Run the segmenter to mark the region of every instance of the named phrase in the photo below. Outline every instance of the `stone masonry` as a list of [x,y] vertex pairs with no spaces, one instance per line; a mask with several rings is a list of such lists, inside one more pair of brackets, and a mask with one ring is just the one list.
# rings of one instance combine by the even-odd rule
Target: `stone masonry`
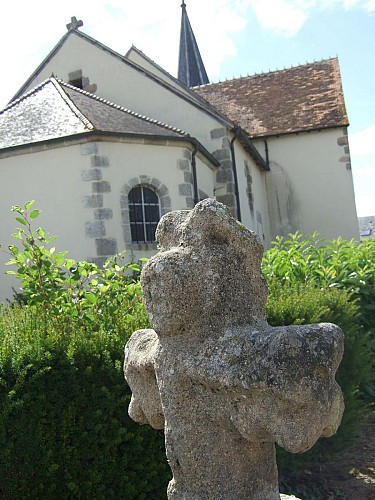
[[111,185],[105,178],[105,170],[110,167],[109,159],[99,154],[99,144],[94,142],[89,142],[81,145],[81,155],[88,157],[90,164],[89,168],[81,170],[81,179],[90,186],[92,193],[83,197],[83,205],[88,213],[88,219],[85,225],[85,231],[86,237],[91,238],[95,240],[95,245],[96,255],[87,258],[101,267],[108,258],[118,252],[118,244],[116,238],[112,238],[107,235],[106,221],[113,218],[113,210],[105,207],[105,202],[108,196],[111,192]]
[[268,290],[261,270],[262,247],[257,236],[235,220],[226,207],[214,200],[207,199],[197,204],[193,210],[172,212],[164,216],[158,226],[157,237],[161,250],[145,266],[141,278],[145,303],[153,329],[134,332],[125,349],[125,377],[133,392],[128,414],[136,421],[164,430],[167,456],[173,475],[167,491],[169,499],[190,500],[279,500],[274,442],[295,453],[306,451],[322,436],[330,436],[337,430],[343,411],[343,397],[334,377],[343,354],[343,333],[336,325],[328,324],[280,327],[274,328],[267,325],[264,309]]

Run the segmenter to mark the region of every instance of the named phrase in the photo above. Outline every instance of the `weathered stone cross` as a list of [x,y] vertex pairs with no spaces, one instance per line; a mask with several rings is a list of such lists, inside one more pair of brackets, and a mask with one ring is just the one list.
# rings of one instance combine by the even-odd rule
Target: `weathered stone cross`
[[77,21],[76,17],[74,15],[72,18],[71,16],[71,21],[70,23],[66,25],[66,27],[68,30],[68,31],[76,29],[83,26],[83,21],[81,20]]
[[125,349],[125,376],[133,392],[128,414],[137,422],[165,430],[166,451],[173,478],[168,487],[168,498],[182,500],[268,500],[279,499],[274,442],[293,452],[302,452],[310,448],[320,436],[330,436],[337,430],[343,411],[342,393],[334,378],[343,350],[343,334],[336,325],[325,324],[271,328],[266,322],[264,312],[267,290],[260,268],[262,247],[257,237],[232,218],[228,209],[214,200],[203,200],[191,211],[172,212],[163,217],[158,227],[157,236],[162,250],[145,265],[141,279],[147,311],[154,330],[142,330],[134,332]]

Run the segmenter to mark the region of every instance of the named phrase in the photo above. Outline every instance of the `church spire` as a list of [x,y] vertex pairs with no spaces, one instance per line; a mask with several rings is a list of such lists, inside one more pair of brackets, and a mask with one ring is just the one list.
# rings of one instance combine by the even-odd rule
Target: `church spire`
[[198,47],[186,10],[186,5],[184,0],[182,0],[182,13],[180,37],[179,57],[178,74],[178,78],[181,82],[190,87],[197,86],[209,83],[208,77]]

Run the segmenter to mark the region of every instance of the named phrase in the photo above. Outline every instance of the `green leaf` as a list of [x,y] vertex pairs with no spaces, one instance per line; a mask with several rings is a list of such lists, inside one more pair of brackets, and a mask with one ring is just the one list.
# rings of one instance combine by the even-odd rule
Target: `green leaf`
[[32,207],[35,202],[35,200],[31,200],[27,202],[26,202],[24,206],[26,210],[28,210]]
[[92,293],[87,293],[86,292],[85,297],[90,303],[95,304],[96,304],[98,299],[96,295]]
[[27,226],[27,224],[26,220],[20,217],[16,217],[15,220],[21,224],[24,224],[22,225]]
[[15,239],[22,240],[22,235],[20,233],[24,231],[20,230],[20,232],[16,233],[12,233],[11,236]]
[[34,219],[38,217],[41,212],[40,210],[34,209],[35,210],[31,211],[30,216],[31,219]]

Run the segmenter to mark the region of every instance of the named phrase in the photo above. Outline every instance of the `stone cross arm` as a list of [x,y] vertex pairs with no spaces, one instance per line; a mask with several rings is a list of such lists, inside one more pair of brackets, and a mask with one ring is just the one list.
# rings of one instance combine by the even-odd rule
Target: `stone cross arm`
[[78,19],[74,16],[72,17],[71,18],[71,22],[66,25],[67,31],[79,29],[78,28],[83,26],[83,21],[81,20],[76,20]]
[[164,417],[161,405],[160,393],[157,384],[155,370],[155,357],[158,346],[158,339],[154,330],[146,329],[134,332],[125,349],[125,376],[129,384],[132,388],[132,396],[128,411],[132,419],[140,424],[149,424],[156,429],[164,429]]

